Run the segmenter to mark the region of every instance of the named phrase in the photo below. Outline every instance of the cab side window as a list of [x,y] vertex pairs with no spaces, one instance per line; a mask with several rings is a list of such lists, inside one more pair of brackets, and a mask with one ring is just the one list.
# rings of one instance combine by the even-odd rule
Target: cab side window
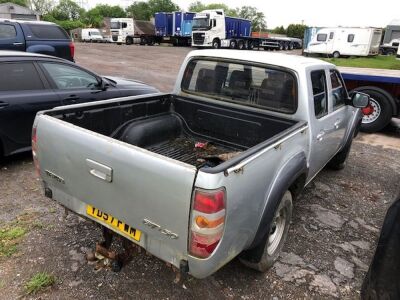
[[0,39],[6,39],[13,38],[17,36],[17,33],[15,27],[12,25],[4,24],[0,24]]
[[44,86],[36,69],[32,62],[20,62],[16,63],[0,63],[0,92],[5,91],[16,91],[39,90],[44,89]]
[[345,105],[345,100],[347,97],[347,93],[345,87],[339,74],[336,70],[330,70],[330,76],[332,89],[331,94],[331,96],[333,104],[333,110],[336,110]]
[[312,71],[311,74],[312,90],[313,88],[314,109],[316,118],[320,118],[328,114],[328,105],[327,88],[325,71],[323,70],[318,70],[316,71]]

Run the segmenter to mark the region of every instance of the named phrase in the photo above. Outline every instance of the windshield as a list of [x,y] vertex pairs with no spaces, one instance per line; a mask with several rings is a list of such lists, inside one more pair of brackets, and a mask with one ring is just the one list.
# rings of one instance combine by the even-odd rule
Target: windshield
[[121,23],[119,22],[111,22],[110,24],[110,28],[113,29],[120,29],[121,27]]
[[195,59],[189,62],[184,74],[181,86],[182,91],[190,94],[197,95],[225,102],[232,102],[247,106],[252,106],[275,111],[293,114],[297,108],[297,85],[295,76],[288,71],[267,67],[256,66],[237,62],[227,62]]
[[192,29],[196,30],[203,29],[209,29],[209,18],[207,17],[203,17],[205,18],[197,18],[193,19],[192,28]]

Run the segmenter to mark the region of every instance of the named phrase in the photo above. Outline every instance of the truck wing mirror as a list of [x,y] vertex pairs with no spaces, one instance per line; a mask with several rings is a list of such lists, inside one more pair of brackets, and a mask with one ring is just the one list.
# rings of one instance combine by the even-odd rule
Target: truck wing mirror
[[356,107],[357,108],[364,108],[368,106],[369,104],[370,96],[367,94],[360,92],[356,92],[351,95],[351,100],[352,106]]

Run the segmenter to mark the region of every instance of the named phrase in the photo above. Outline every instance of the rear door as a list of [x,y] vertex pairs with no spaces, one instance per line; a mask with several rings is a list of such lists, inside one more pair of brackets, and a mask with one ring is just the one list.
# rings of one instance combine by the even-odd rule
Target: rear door
[[323,168],[328,161],[335,155],[339,147],[341,141],[340,136],[342,133],[342,126],[344,125],[342,113],[337,106],[335,111],[332,106],[332,99],[333,99],[329,71],[325,69],[319,69],[310,71],[310,89],[312,92],[310,104],[310,119],[312,136],[311,134],[310,161],[310,178],[314,176],[319,170]]
[[50,88],[34,62],[30,61],[14,62],[6,62],[2,61],[0,64],[0,136],[4,145],[7,149],[6,154],[17,151],[29,149],[31,142],[31,132],[33,123],[35,116],[38,111],[52,108],[61,104],[56,94]]
[[71,64],[67,64],[56,62],[42,62],[40,65],[49,81],[62,102],[65,105],[88,102],[120,97],[120,93],[118,89],[110,85],[105,91],[100,88],[100,78],[92,73]]
[[25,50],[25,41],[23,33],[19,25],[15,23],[0,21],[0,50],[26,51]]

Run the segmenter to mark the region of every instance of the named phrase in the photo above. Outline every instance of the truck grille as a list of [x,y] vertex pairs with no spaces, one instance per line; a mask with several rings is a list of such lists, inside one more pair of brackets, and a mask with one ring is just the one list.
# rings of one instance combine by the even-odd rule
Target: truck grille
[[193,44],[203,45],[202,44],[204,43],[205,35],[204,33],[193,33]]
[[112,39],[114,42],[118,41],[118,36],[117,35],[113,35],[112,38]]

